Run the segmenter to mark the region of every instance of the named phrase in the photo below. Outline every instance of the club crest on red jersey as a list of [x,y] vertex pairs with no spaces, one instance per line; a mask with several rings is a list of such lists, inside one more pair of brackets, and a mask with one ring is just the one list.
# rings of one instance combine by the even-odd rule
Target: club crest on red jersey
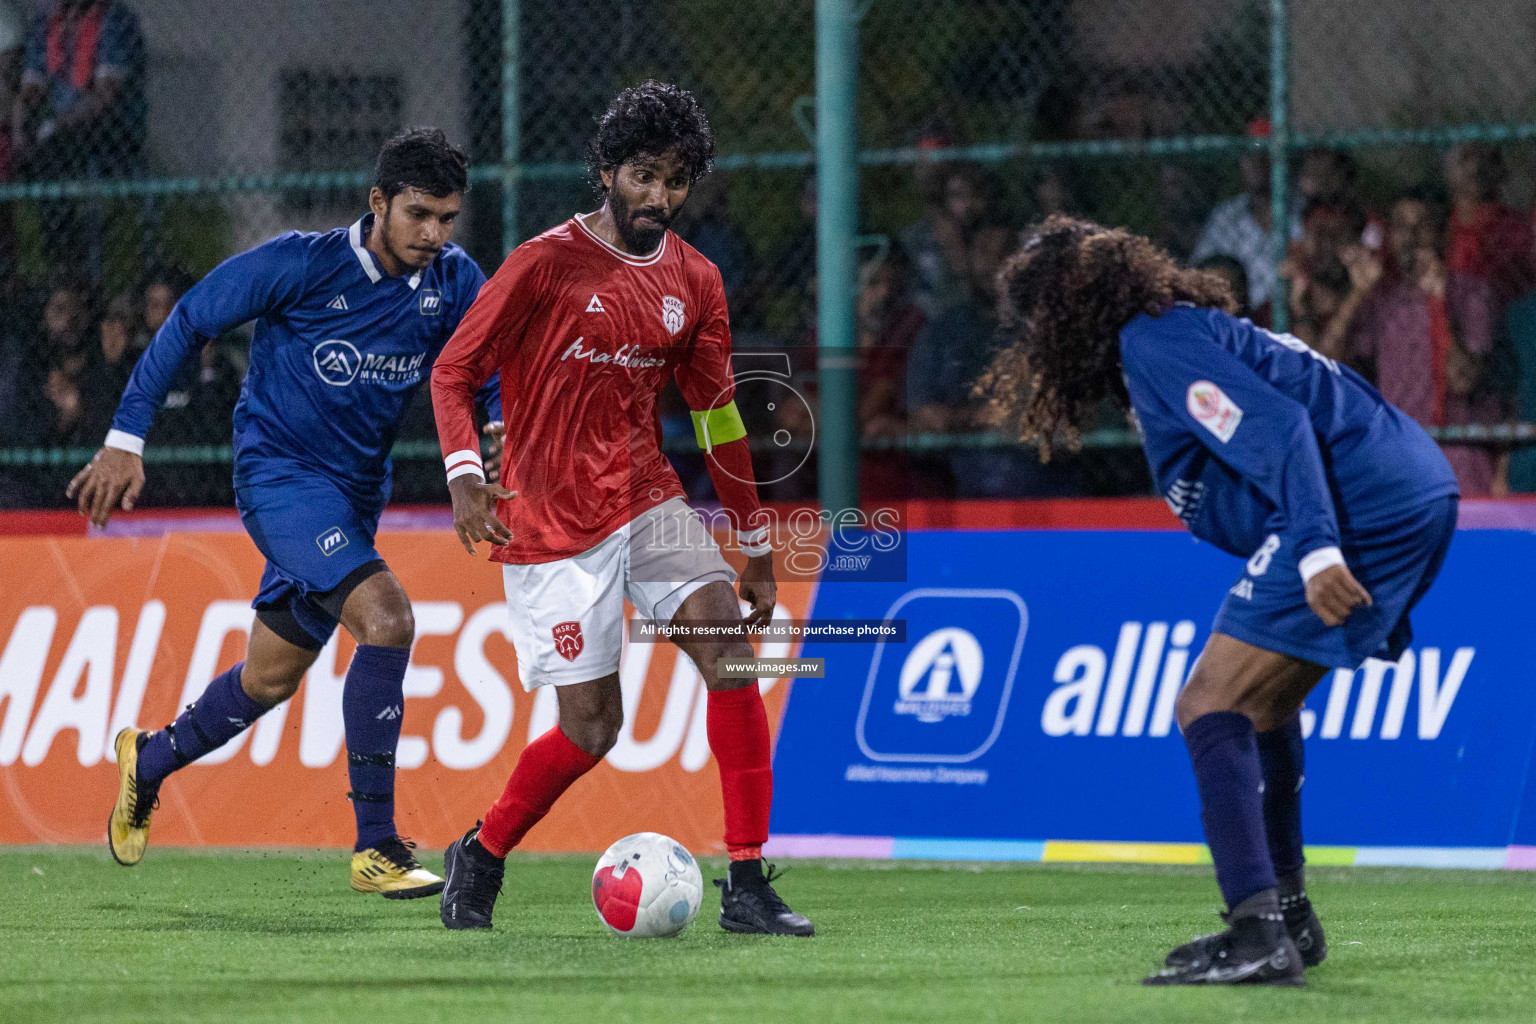
[[576,621],[567,621],[555,625],[552,629],[552,635],[557,652],[568,661],[574,662],[584,648],[584,640],[580,623]]
[[668,295],[663,297],[662,304],[662,315],[664,324],[671,335],[677,335],[683,328],[685,320],[684,304],[679,298]]

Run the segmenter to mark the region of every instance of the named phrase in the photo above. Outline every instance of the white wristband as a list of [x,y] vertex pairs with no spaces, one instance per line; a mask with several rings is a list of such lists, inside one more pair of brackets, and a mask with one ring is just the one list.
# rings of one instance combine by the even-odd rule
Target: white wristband
[[738,531],[737,537],[739,545],[744,554],[753,557],[769,554],[772,550],[772,546],[769,540],[767,527],[763,526],[749,531]]
[[1300,560],[1298,566],[1300,574],[1304,582],[1309,582],[1311,578],[1325,569],[1336,565],[1341,566],[1345,565],[1345,560],[1340,549],[1335,546],[1329,546],[1312,551]]
[[450,482],[454,479],[463,476],[475,476],[483,483],[486,478],[482,467],[469,463],[465,463],[448,472],[445,479]]
[[449,482],[459,476],[476,475],[484,482],[485,476],[483,465],[483,461],[479,452],[472,449],[464,449],[452,453],[445,457],[444,462]]
[[103,446],[123,450],[142,457],[145,439],[117,429],[110,429]]

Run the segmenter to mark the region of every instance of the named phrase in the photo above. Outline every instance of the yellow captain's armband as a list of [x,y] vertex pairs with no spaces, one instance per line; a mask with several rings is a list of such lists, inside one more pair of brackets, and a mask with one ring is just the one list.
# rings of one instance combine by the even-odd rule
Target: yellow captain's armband
[[735,402],[731,401],[722,406],[704,411],[691,411],[698,446],[707,452],[716,445],[723,444],[746,437],[747,431]]

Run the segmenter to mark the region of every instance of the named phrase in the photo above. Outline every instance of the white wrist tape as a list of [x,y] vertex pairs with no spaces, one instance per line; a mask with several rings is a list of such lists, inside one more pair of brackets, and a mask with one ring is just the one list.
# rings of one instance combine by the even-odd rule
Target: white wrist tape
[[447,480],[451,481],[459,476],[476,475],[481,481],[485,480],[483,461],[479,452],[471,449],[466,449],[453,452],[444,458]]
[[1312,551],[1300,560],[1298,567],[1304,582],[1309,582],[1311,578],[1323,570],[1336,565],[1341,566],[1345,565],[1345,560],[1340,549],[1334,545]]
[[737,537],[739,545],[744,554],[753,557],[769,554],[772,550],[772,546],[769,540],[767,527],[759,527],[749,531],[738,531]]
[[144,449],[145,439],[117,429],[110,429],[103,446],[119,449],[141,456]]

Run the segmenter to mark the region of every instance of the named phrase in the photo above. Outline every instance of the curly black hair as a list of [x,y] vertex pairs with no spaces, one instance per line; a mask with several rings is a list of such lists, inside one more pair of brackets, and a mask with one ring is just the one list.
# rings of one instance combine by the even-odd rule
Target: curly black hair
[[1235,313],[1236,303],[1228,284],[1218,273],[1183,268],[1166,252],[1144,237],[1068,216],[1055,215],[1026,231],[1023,246],[999,271],[1000,345],[974,392],[986,401],[988,417],[996,426],[1039,444],[1042,461],[1049,460],[1055,435],[1064,435],[1070,449],[1077,446],[1081,429],[1106,397],[1128,411],[1131,402],[1124,386],[1118,332],[1140,312],[1159,316],[1179,301]]
[[691,183],[696,182],[712,170],[716,149],[713,131],[701,105],[690,92],[674,84],[649,80],[618,93],[597,122],[597,130],[587,146],[588,177],[598,196],[606,196],[607,190],[602,181],[602,171],[616,169],[629,159],[642,154],[655,156],[674,151],[688,172]]
[[463,150],[451,144],[442,129],[429,127],[414,127],[401,132],[385,142],[380,152],[376,166],[374,183],[388,202],[407,188],[414,188],[438,198],[468,191],[468,160]]

